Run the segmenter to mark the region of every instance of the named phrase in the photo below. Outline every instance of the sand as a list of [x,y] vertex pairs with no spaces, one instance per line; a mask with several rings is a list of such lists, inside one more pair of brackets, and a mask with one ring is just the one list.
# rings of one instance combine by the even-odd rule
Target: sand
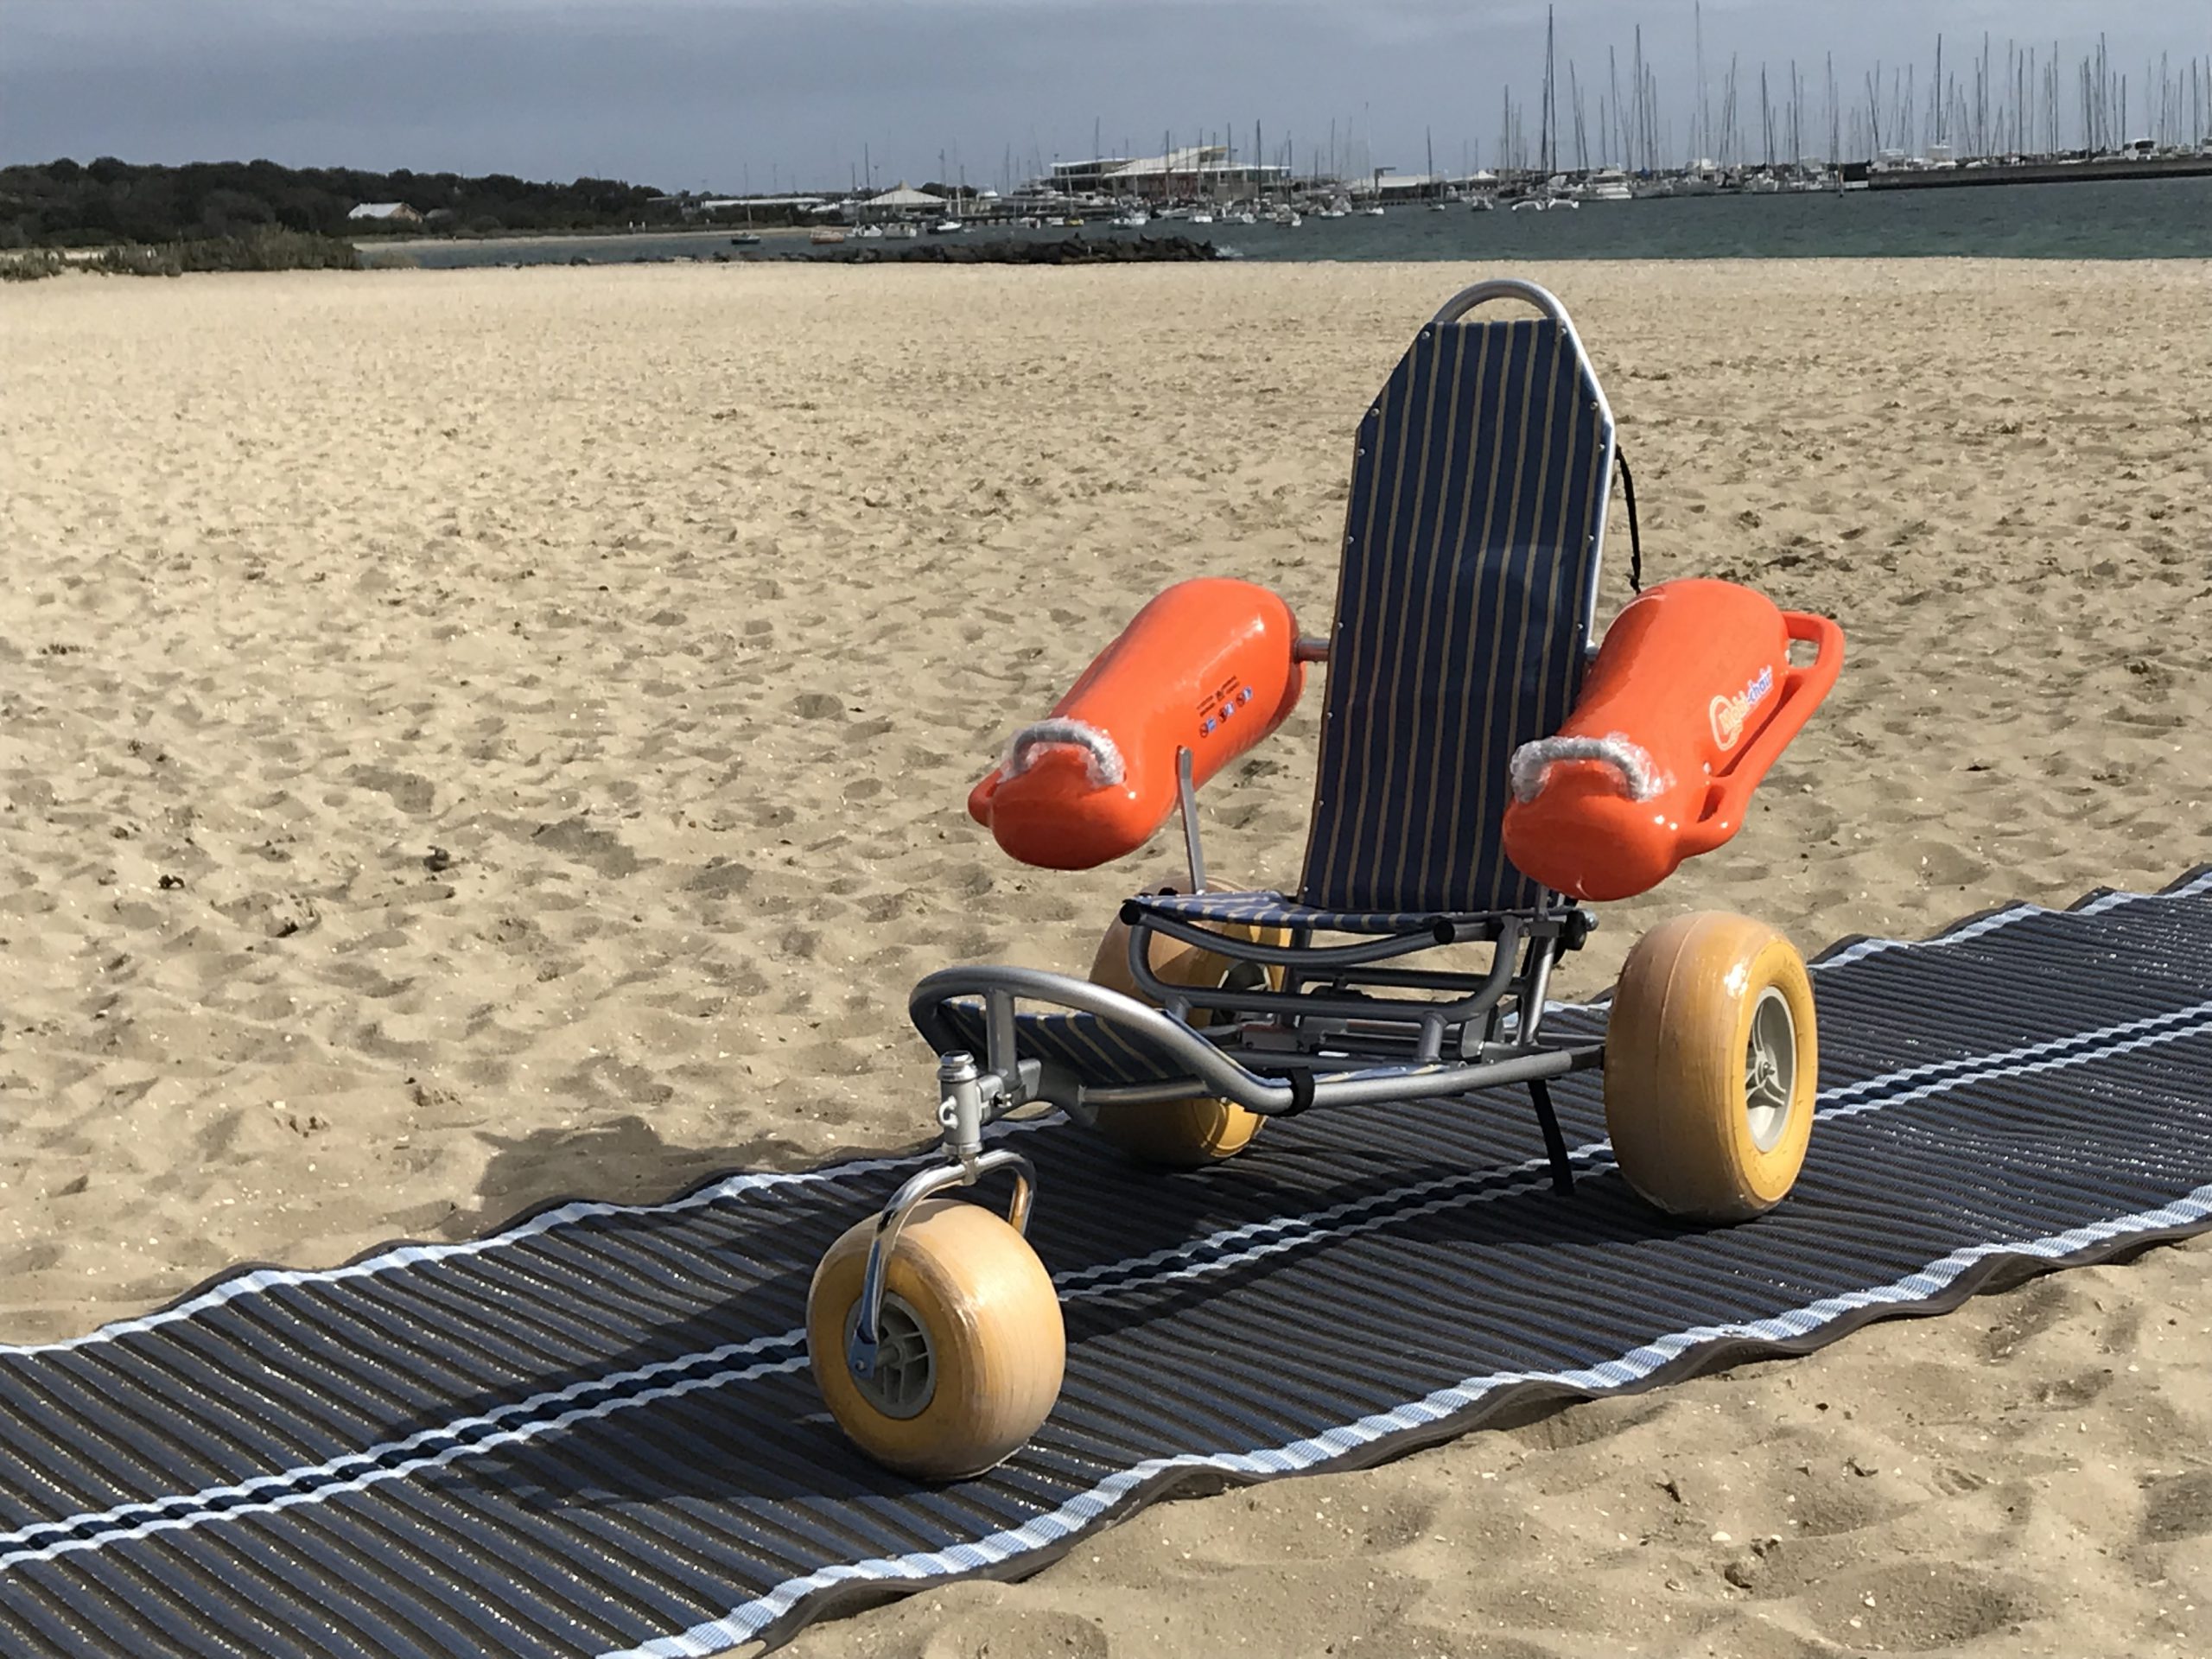
[[[329,1264],[387,1238],[461,1236],[553,1195],[652,1198],[731,1165],[789,1165],[922,1138],[929,1058],[902,1019],[912,980],[958,958],[1081,969],[1115,900],[1173,852],[1073,877],[1011,866],[960,810],[969,785],[1151,591],[1199,570],[1274,583],[1318,626],[1330,605],[1351,423],[1413,329],[1471,267],[1243,266],[1071,271],[632,268],[47,281],[0,296],[0,1338],[53,1338],[150,1307],[238,1260]],[[2204,267],[1923,262],[1543,268],[1591,342],[1637,472],[1649,575],[1730,575],[1844,620],[1853,652],[1842,685],[1767,783],[1745,833],[1645,899],[1615,906],[1561,990],[1600,988],[1638,931],[1675,910],[1720,905],[1775,920],[1808,950],[1845,933],[1922,934],[1984,906],[2160,883],[2212,854],[2211,337]],[[2190,1247],[2040,1281],[1931,1322],[1868,1330],[1820,1356],[1553,1413],[1370,1471],[1164,1506],[1024,1585],[944,1590],[808,1634],[798,1654],[2200,1653],[2212,1643],[2212,1252]],[[1215,863],[1253,880],[1290,880],[1303,842],[1316,699],[1204,802]],[[1605,611],[1625,594],[1619,520]]]

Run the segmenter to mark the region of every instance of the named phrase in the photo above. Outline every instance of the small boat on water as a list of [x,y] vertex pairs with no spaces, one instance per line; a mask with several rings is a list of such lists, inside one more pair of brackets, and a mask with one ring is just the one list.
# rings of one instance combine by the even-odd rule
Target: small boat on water
[[1371,205],[1359,210],[1361,216],[1380,218],[1386,216],[1385,208],[1380,205]]
[[810,233],[810,243],[818,245],[842,245],[848,238],[843,229],[824,226],[814,228]]
[[757,245],[763,240],[759,233],[751,232],[742,232],[733,235],[729,238],[730,245],[735,246],[751,246]]
[[1495,211],[1496,202],[1491,196],[1484,194],[1478,194],[1470,198],[1466,203],[1471,212],[1486,213]]
[[1150,223],[1150,215],[1141,211],[1123,213],[1109,221],[1114,226],[1122,228],[1141,228]]
[[957,234],[964,231],[964,224],[957,219],[949,217],[934,222],[929,227],[931,234]]

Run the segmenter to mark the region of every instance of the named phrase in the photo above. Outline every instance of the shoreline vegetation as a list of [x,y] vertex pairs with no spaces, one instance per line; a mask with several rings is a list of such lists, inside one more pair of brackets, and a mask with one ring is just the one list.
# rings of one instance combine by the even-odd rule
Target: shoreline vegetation
[[[173,277],[193,272],[403,269],[414,265],[412,255],[399,248],[364,251],[344,238],[289,232],[268,232],[251,236],[194,239],[161,245],[122,245],[93,251],[46,248],[0,251],[0,281],[22,282],[74,272]],[[957,244],[933,242],[887,249],[865,245],[823,252],[747,252],[736,257],[721,251],[688,257],[682,263],[742,264],[802,260],[810,263],[1039,265],[1061,266],[1205,262],[1228,257],[1211,243],[1186,237],[1085,239],[1073,236],[1039,241],[995,240]],[[671,264],[671,260],[641,257],[632,263]]]
[[[103,156],[84,165],[69,159],[0,168],[0,280],[31,280],[75,270],[109,274],[175,275],[198,271],[351,269],[413,263],[404,255],[357,249],[356,240],[402,240],[410,237],[615,232],[640,227],[667,228],[674,217],[655,188],[591,177],[563,184],[489,175],[288,168],[271,162],[140,164]],[[355,208],[371,201],[402,204],[406,216],[389,220],[355,219]]]
[[192,272],[309,270],[359,270],[371,267],[372,261],[346,238],[287,231],[265,231],[248,235],[193,238],[155,245],[122,244],[95,250],[71,250],[48,247],[0,251],[0,281],[29,281],[77,271],[105,275],[175,276]]
[[[378,234],[548,232],[671,227],[680,217],[671,199],[652,186],[586,177],[567,183],[530,181],[504,175],[380,173],[344,168],[291,168],[271,162],[137,164],[105,156],[82,165],[72,160],[0,167],[0,251],[43,247],[81,248],[218,240],[282,231],[335,238]],[[408,211],[400,220],[363,220],[351,216],[365,201],[398,204]]]

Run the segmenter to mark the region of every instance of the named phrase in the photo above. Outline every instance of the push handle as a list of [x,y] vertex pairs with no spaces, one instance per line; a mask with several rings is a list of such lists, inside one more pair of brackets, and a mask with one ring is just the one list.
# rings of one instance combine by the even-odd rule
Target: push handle
[[1770,719],[1714,779],[1699,822],[1687,829],[1682,841],[1688,855],[1709,852],[1728,840],[1741,825],[1753,791],[1836,682],[1842,665],[1845,645],[1841,627],[1829,618],[1805,613],[1783,612],[1787,638],[1815,645],[1814,661],[1788,668]]
[[1432,320],[1432,327],[1452,323],[1479,305],[1496,299],[1512,299],[1524,302],[1555,321],[1567,326],[1569,321],[1563,304],[1548,289],[1525,279],[1500,277],[1481,280],[1461,289],[1448,299]]

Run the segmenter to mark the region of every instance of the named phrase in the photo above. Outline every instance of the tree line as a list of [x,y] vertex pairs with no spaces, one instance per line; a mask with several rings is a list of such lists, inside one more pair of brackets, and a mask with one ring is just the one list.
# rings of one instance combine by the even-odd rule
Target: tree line
[[401,228],[347,219],[360,202],[403,201],[423,214],[430,229],[476,233],[607,228],[675,219],[678,209],[654,200],[663,194],[652,187],[590,177],[567,183],[531,181],[502,174],[477,176],[334,168],[291,168],[267,161],[138,165],[105,156],[82,165],[72,160],[0,168],[0,249],[251,238],[280,230],[328,237]]

